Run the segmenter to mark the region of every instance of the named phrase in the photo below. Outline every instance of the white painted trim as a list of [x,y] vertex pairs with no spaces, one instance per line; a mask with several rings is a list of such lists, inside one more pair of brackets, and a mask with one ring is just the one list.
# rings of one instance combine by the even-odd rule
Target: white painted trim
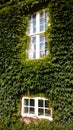
[[[34,13],[36,14],[31,15],[30,19],[31,23],[30,28],[30,33],[28,33],[28,35],[30,38],[31,40],[31,37],[35,36],[36,38],[36,55],[35,59],[37,59],[41,58],[40,53],[40,35],[45,33],[45,22],[44,25],[44,31],[40,31],[40,11],[38,12]],[[34,53],[33,47],[31,42],[30,45],[28,52],[28,58],[30,59],[34,59],[33,56],[33,51]],[[33,15],[36,15],[36,31],[37,32],[33,33],[33,21],[32,23],[33,19]],[[43,15],[45,19],[45,9],[42,10],[43,14]],[[48,25],[47,24],[47,26],[48,26]],[[44,42],[45,42],[45,41],[44,40]],[[44,49],[45,51],[45,48]],[[45,54],[46,56],[46,53]]]
[[[34,98],[30,97],[31,98],[27,97],[22,97],[22,101],[21,114],[22,117],[30,117],[42,119],[47,119],[51,121],[53,120],[52,115],[52,108],[40,107],[38,107],[38,100],[49,100],[43,97],[32,97]],[[30,114],[28,111],[28,113],[24,113],[24,105],[25,107],[24,103],[24,99],[30,99],[28,100],[33,99],[34,99],[35,103],[33,108],[33,105],[32,108],[36,109],[34,110],[34,114]],[[46,109],[50,110],[51,114],[51,116],[40,115],[39,117],[38,112],[38,110],[39,108]],[[30,107],[29,105],[28,107]],[[45,105],[44,104],[44,106],[45,106]],[[27,107],[27,106],[26,105],[26,107]]]

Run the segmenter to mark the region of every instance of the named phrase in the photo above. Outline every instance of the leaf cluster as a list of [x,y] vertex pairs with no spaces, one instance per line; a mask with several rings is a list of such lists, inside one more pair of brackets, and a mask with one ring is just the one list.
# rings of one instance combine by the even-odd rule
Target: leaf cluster
[[[0,76],[1,74],[0,81],[0,121],[1,119],[0,128],[2,130],[22,130],[20,129],[27,130],[32,130],[37,129],[35,130],[40,130],[44,129],[45,130],[49,128],[51,130],[60,130],[64,129],[68,130],[72,130],[73,126],[73,92],[73,43],[72,45],[73,39],[73,11],[72,0],[67,1],[65,0],[58,1],[54,0],[50,0],[48,3],[48,0],[28,0],[23,1],[19,1],[11,3],[7,3],[6,5],[1,5],[0,16],[1,17],[0,24],[0,36],[1,34],[0,43]],[[50,54],[43,58],[38,60],[27,60],[27,55],[26,51],[29,44],[29,39],[26,33],[27,32],[28,20],[28,16],[40,9],[45,8],[47,4],[47,9],[49,16],[50,22],[50,26],[47,28],[46,33],[48,40],[47,45],[49,50],[50,47]],[[28,125],[20,121],[19,122],[20,116],[21,100],[20,102],[21,95],[25,94],[36,95],[41,93],[43,94],[51,101],[53,109],[53,116],[54,120],[51,124],[51,122],[44,121],[36,126],[36,125],[32,123]]]

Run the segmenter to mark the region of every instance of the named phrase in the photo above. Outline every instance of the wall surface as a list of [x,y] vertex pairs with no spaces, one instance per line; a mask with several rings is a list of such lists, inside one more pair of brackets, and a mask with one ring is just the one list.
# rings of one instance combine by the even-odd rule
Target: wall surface
[[[0,6],[0,36],[1,34],[0,43],[0,82],[1,86],[0,87],[0,121],[1,119],[0,128],[2,130],[30,130],[34,129],[39,130],[45,129],[43,130],[48,130],[48,127],[50,130],[54,129],[59,130],[65,129],[68,130],[72,130],[73,126],[73,42],[73,1],[71,0],[37,0],[21,0],[14,1],[16,0],[12,0],[10,1],[1,3]],[[26,50],[28,47],[29,43],[29,39],[26,33],[27,31],[28,19],[29,15],[33,14],[34,12],[38,11],[43,8],[47,8],[49,19],[50,26],[47,27],[46,33],[48,41],[47,44],[48,49],[50,49],[50,54],[45,57],[41,59],[35,60],[27,60],[27,57]],[[53,122],[46,121],[42,121],[37,125],[36,125],[32,123],[28,125],[27,125],[21,121],[20,120],[21,115],[20,114],[20,109],[21,105],[20,101],[21,97],[22,94],[31,95],[44,95],[48,98],[52,105],[53,111]]]

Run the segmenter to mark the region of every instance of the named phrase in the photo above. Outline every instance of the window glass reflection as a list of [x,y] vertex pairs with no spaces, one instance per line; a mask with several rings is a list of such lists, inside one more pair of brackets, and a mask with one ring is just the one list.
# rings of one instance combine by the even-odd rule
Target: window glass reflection
[[43,100],[38,100],[38,107],[43,107]]
[[44,115],[44,109],[40,109],[39,107],[38,112],[38,116],[40,116]]
[[35,110],[34,112],[34,108],[30,108],[30,114],[34,114]]
[[45,116],[51,116],[51,110],[47,109],[45,109]]
[[36,15],[33,15],[33,33],[36,33]]
[[28,106],[28,99],[24,99],[24,105],[27,106]]
[[45,23],[44,12],[41,12],[40,15],[40,32],[45,30]]
[[47,107],[49,107],[48,104],[48,100],[45,100],[45,107],[49,108]]
[[24,113],[28,113],[28,107],[24,107]]
[[35,99],[30,99],[30,106],[34,106],[35,105],[34,100]]

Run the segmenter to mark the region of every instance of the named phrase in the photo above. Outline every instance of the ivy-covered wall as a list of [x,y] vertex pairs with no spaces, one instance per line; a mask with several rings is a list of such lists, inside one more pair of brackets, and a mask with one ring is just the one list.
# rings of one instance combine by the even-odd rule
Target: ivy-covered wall
[[[73,42],[73,1],[71,0],[25,0],[19,1],[21,0],[14,1],[16,0],[13,0],[0,4],[0,36],[1,34],[0,41],[0,129],[3,130],[35,130],[33,129],[39,130],[43,130],[41,129],[48,130],[46,129],[53,130],[60,130],[64,129],[68,130],[72,130],[73,126]],[[26,50],[29,44],[29,39],[26,33],[27,31],[28,18],[29,16],[30,15],[38,10],[38,11],[43,8],[47,8],[49,19],[50,26],[47,27],[46,33],[48,40],[48,44],[47,42],[48,50],[50,47],[50,55],[49,55],[44,58],[37,60],[27,60],[27,57]],[[20,121],[20,107],[21,103],[20,102],[21,96],[22,94],[31,95],[38,95],[36,94],[44,95],[50,100],[53,108],[53,122],[46,121],[42,121],[38,124],[36,125],[32,123],[28,125]]]

